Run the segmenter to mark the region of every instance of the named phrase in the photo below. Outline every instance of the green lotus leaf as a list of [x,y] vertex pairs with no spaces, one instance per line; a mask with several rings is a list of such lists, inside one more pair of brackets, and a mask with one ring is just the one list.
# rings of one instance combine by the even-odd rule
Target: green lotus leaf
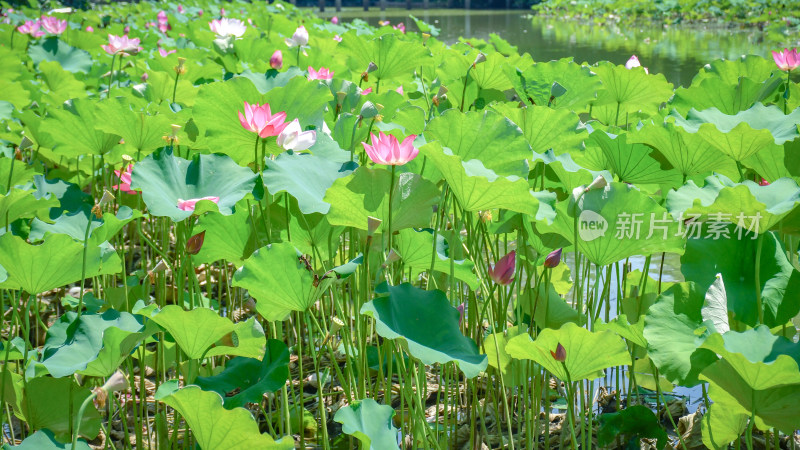
[[[72,424],[77,422],[78,408],[70,408],[70,404],[79,406],[91,393],[89,388],[76,385],[72,377],[56,378],[42,376],[29,379],[24,392],[25,400],[21,402],[21,410],[29,427],[35,430],[46,429],[52,432],[58,440],[70,440],[71,436]],[[101,425],[101,418],[96,408],[90,404],[87,408],[83,416],[80,427],[80,435],[92,439],[98,435]],[[69,417],[68,411],[72,411],[73,417]]]
[[714,107],[725,114],[732,115],[748,109],[758,102],[763,102],[766,98],[775,93],[777,87],[786,81],[780,77],[772,77],[761,82],[748,78],[740,78],[739,82],[734,84],[727,84],[721,78],[709,77],[686,88],[680,87],[676,90],[670,106],[677,109],[681,114],[686,114],[690,109],[703,110]]
[[184,211],[178,208],[178,201],[208,197],[219,197],[216,207],[221,214],[232,215],[236,203],[247,195],[254,191],[257,177],[251,170],[237,165],[229,156],[217,154],[207,155],[195,154],[191,161],[173,155],[172,151],[166,148],[154,153],[135,165],[132,174],[131,189],[141,189],[142,197],[150,213],[156,216],[166,216],[177,222],[204,210],[201,203],[207,203],[206,208],[214,208],[212,201],[202,200],[195,211]]
[[666,431],[662,428],[657,417],[646,405],[632,405],[619,412],[602,414],[598,418],[600,424],[597,434],[599,446],[608,446],[620,435],[627,437],[627,448],[634,448],[639,446],[642,438],[653,438],[657,439],[656,448],[664,448],[669,442]]
[[16,186],[25,184],[33,181],[33,177],[37,174],[37,170],[28,164],[24,164],[14,158],[6,157],[0,158],[0,180],[5,180],[0,182],[0,194],[7,195],[12,188]]
[[704,320],[702,310],[705,302],[704,289],[692,282],[677,283],[661,294],[645,315],[643,335],[648,344],[648,354],[659,370],[669,381],[685,386],[693,386],[699,383],[698,373],[718,359],[711,351],[699,348],[713,330],[713,324]]
[[97,114],[97,102],[90,99],[75,99],[64,103],[63,109],[52,109],[48,111],[49,117],[44,120],[44,133],[48,134],[55,144],[53,149],[58,155],[73,158],[86,154],[97,155],[103,155],[119,144],[120,136],[115,133],[107,133],[96,128],[94,124],[102,120]]
[[[388,339],[398,339],[411,355],[426,364],[456,362],[461,370],[467,378],[473,378],[486,368],[488,363],[486,356],[480,354],[474,341],[461,334],[458,323],[460,314],[450,303],[443,292],[438,290],[426,291],[407,283],[396,286],[381,285],[378,290],[389,293],[364,304],[360,312],[374,318],[377,334]],[[437,317],[437,326],[433,329],[426,318]]]
[[265,165],[266,169],[262,174],[265,186],[272,195],[282,191],[289,192],[297,201],[300,210],[303,214],[318,213],[326,214],[331,206],[323,200],[326,192],[336,179],[344,177],[352,173],[359,166],[354,162],[347,162],[343,163],[307,153],[295,153],[290,151],[281,154],[273,160],[267,160]]
[[193,257],[194,261],[200,263],[209,263],[224,260],[234,264],[238,268],[260,246],[257,237],[253,231],[255,226],[262,226],[256,220],[251,218],[246,208],[238,207],[231,216],[213,212],[201,216],[193,229],[193,233],[206,232],[203,246],[198,254]]
[[698,111],[694,109],[690,110],[685,118],[674,111],[669,116],[674,118],[674,123],[691,133],[696,133],[719,150],[737,161],[742,161],[764,149],[774,145],[781,145],[800,136],[796,125],[800,120],[800,107],[786,116],[783,111],[774,105],[766,106],[757,102],[753,107],[733,115],[727,115],[714,108]]
[[647,117],[657,113],[661,104],[668,101],[673,95],[672,84],[667,81],[663,74],[650,75],[640,68],[628,69],[622,65],[615,65],[611,63],[600,63],[592,69],[602,81],[603,87],[598,91],[597,98],[593,105],[592,115],[606,124],[620,126],[625,123],[630,123],[634,116],[640,113]]
[[[775,181],[781,178],[791,178],[800,184],[800,139],[785,142],[783,146],[776,145],[770,146],[747,158],[742,163],[743,165],[754,170],[759,175],[768,181]],[[730,175],[732,178],[736,175]]]
[[91,447],[87,444],[85,440],[79,440],[77,446],[73,447],[71,443],[62,443],[56,440],[54,435],[50,430],[44,429],[37,431],[23,440],[19,445],[13,446],[4,445],[3,449],[34,450],[91,450]]
[[758,82],[763,81],[770,77],[775,69],[774,62],[757,55],[743,55],[741,58],[728,60],[724,59],[719,59],[712,62],[701,68],[692,81],[692,85],[696,85],[708,78],[717,78],[723,81],[727,85],[734,85],[738,84],[741,78],[748,78]]
[[414,42],[402,41],[392,34],[385,34],[372,39],[359,36],[354,32],[347,32],[342,37],[342,41],[339,45],[352,59],[351,66],[361,70],[365,70],[372,61],[378,69],[369,76],[380,80],[392,79],[412,75],[414,71],[429,60],[431,55],[429,50],[419,43]]
[[[194,382],[206,391],[214,391],[224,398],[224,408],[231,409],[237,407],[242,407],[248,402],[259,403],[265,393],[278,391],[285,383],[289,375],[289,352],[287,346],[283,342],[270,338],[267,342],[267,350],[262,360],[243,357],[236,357],[227,362],[224,370],[217,375],[209,377],[198,377]],[[236,395],[226,396],[230,391],[237,391]]]
[[[528,178],[528,160],[532,155],[532,151],[519,127],[503,116],[493,111],[473,112],[463,113],[455,109],[450,109],[428,123],[424,135],[428,142],[437,141],[444,147],[448,148],[463,161],[479,160],[499,176],[517,176],[521,178]],[[503,152],[496,152],[497,148],[502,148]]]
[[355,402],[338,410],[334,417],[334,421],[342,424],[342,432],[357,438],[366,449],[384,449],[388,450],[399,449],[397,438],[398,429],[392,424],[392,418],[396,413],[390,405],[381,405],[371,398],[367,398]]
[[[29,92],[25,90],[22,83],[4,79],[0,80],[0,100],[10,103],[14,109],[20,110],[29,105],[31,101]],[[9,113],[8,118],[11,117]]]
[[[598,265],[607,265],[634,255],[646,255],[663,252],[683,253],[684,238],[678,235],[678,224],[668,215],[666,210],[656,203],[653,199],[631,186],[621,183],[613,182],[603,189],[591,190],[582,195],[578,205],[578,225],[579,249],[591,261]],[[558,203],[555,208],[557,213],[553,224],[548,224],[541,220],[537,222],[537,229],[544,233],[550,232],[558,234],[570,241],[574,241],[575,217],[575,206],[571,197]]]
[[606,170],[597,171],[586,168],[578,164],[569,153],[564,153],[555,157],[553,150],[549,150],[543,154],[534,153],[533,162],[542,161],[548,168],[552,170],[560,182],[561,186],[566,192],[570,192],[578,186],[587,185],[599,176],[603,176],[606,179],[613,179],[611,173]]
[[241,357],[261,359],[265,353],[265,334],[262,326],[254,316],[244,321],[235,323],[232,331],[230,340],[226,339],[217,343],[206,352],[207,357],[225,355],[239,356]]
[[[565,324],[558,330],[548,328],[541,331],[534,341],[527,333],[511,339],[506,346],[506,350],[511,357],[515,358],[532,360],[541,365],[559,379],[576,381],[596,379],[602,376],[605,369],[616,366],[631,365],[631,356],[624,341],[611,331],[593,332],[570,322]],[[555,360],[550,353],[555,351],[559,343],[566,349],[566,358],[563,363]],[[602,352],[596,351],[603,348]]]
[[681,173],[684,179],[712,172],[723,173],[727,175],[737,174],[735,161],[718,150],[711,144],[698,135],[690,133],[680,127],[668,122],[664,124],[649,122],[642,127],[627,134],[627,140],[629,144],[643,143],[655,149],[676,169]]
[[328,220],[328,216],[320,213],[304,214],[300,211],[295,200],[289,197],[289,223],[287,228],[286,222],[287,216],[284,202],[279,200],[272,205],[270,211],[273,234],[279,233],[281,241],[291,241],[300,252],[326,260],[330,259],[339,250],[333,243],[338,242],[338,237],[346,228],[342,226],[332,226]]
[[[81,280],[84,257],[84,246],[66,235],[51,235],[40,245],[30,245],[17,236],[7,233],[0,237],[0,266],[5,267],[9,278],[3,283],[3,287],[22,289],[31,294],[37,294]],[[109,246],[89,245],[86,252],[85,274],[87,278],[105,274],[118,273],[122,270],[120,256]]]
[[[142,216],[141,211],[133,210],[126,206],[121,206],[116,215],[104,212],[102,220],[96,218],[91,211],[87,204],[81,210],[74,212],[65,212],[51,224],[36,218],[32,222],[29,240],[34,241],[42,240],[48,234],[65,234],[80,242],[84,242],[88,226],[89,228],[90,244],[98,245],[113,238],[123,227],[131,221]],[[90,219],[92,223],[89,225]]]
[[588,145],[595,145],[602,149],[606,162],[602,167],[593,167],[598,170],[607,168],[623,182],[638,184],[659,184],[673,187],[681,184],[681,174],[673,169],[665,170],[657,160],[649,155],[653,150],[642,144],[627,143],[627,135],[612,136],[600,129],[591,133]]
[[25,185],[24,188],[33,191],[35,197],[39,199],[44,198],[55,197],[59,202],[60,206],[51,208],[49,218],[53,220],[60,216],[66,211],[72,212],[81,210],[85,205],[94,206],[94,199],[88,194],[83,192],[80,187],[75,184],[66,182],[60,179],[48,179],[43,175],[35,175],[32,185]]
[[233,332],[235,328],[234,323],[209,308],[198,308],[188,311],[176,305],[168,305],[150,318],[172,335],[178,345],[190,359],[201,359],[210,347],[227,335]]
[[97,129],[107,132],[120,135],[124,140],[126,145],[136,150],[138,155],[143,156],[164,145],[163,137],[170,134],[170,124],[175,120],[164,114],[158,114],[152,115],[143,110],[138,110],[132,103],[129,97],[116,97],[99,103],[96,108],[103,120],[97,121]]
[[[410,229],[404,229],[399,232],[399,238],[394,241],[395,249],[401,257],[404,264],[412,269],[417,274],[430,269],[433,263],[433,270],[449,275],[451,271],[451,262],[448,254],[449,246],[444,236],[438,234],[435,250],[437,254],[434,258],[433,234],[427,230],[418,231]],[[478,289],[479,285],[477,277],[473,272],[474,262],[465,259],[452,261],[452,269],[454,277],[464,282],[472,289]]]
[[484,351],[487,356],[489,365],[500,373],[503,378],[506,387],[522,385],[528,381],[526,374],[524,371],[526,363],[511,357],[506,350],[506,346],[509,340],[517,336],[527,334],[528,330],[526,325],[510,327],[501,333],[494,333],[486,336],[484,343]]
[[69,376],[79,371],[86,369],[87,365],[95,360],[103,347],[104,334],[107,329],[114,327],[129,334],[138,332],[144,329],[142,321],[129,313],[112,310],[108,310],[101,314],[92,314],[84,313],[78,318],[76,313],[68,312],[61,316],[58,322],[48,329],[48,336],[42,352],[43,357],[41,363],[53,377],[58,378]]
[[728,394],[722,388],[710,382],[708,392],[714,399],[708,411],[702,418],[701,426],[702,442],[707,448],[718,450],[728,449],[731,442],[740,439],[748,424],[750,417],[746,410],[739,405],[735,398]]
[[755,234],[763,234],[772,228],[792,211],[800,200],[800,188],[794,180],[787,178],[780,179],[767,186],[761,186],[749,180],[736,184],[724,175],[708,176],[702,189],[691,180],[676,191],[669,191],[666,205],[672,215],[683,215],[685,220],[694,216],[697,222],[728,222],[740,227],[750,238]]
[[73,74],[63,68],[58,62],[43,61],[38,64],[38,70],[44,83],[47,92],[44,97],[48,104],[55,105],[59,105],[70,99],[87,97],[86,86],[82,81],[77,80]]
[[537,62],[521,71],[511,68],[506,75],[511,79],[515,89],[521,100],[530,105],[548,106],[550,102],[554,83],[556,83],[564,88],[566,92],[554,101],[556,107],[571,110],[579,113],[587,110],[589,103],[595,100],[598,92],[602,86],[600,78],[587,67],[573,62],[572,58],[565,58],[557,61]]
[[203,391],[199,386],[189,386],[179,389],[177,379],[161,384],[155,394],[155,399],[168,405],[176,410],[185,419],[195,438],[199,447],[203,449],[228,450],[247,448],[272,449],[294,449],[294,443],[291,437],[285,438],[275,441],[271,436],[261,433],[257,424],[248,410],[241,408],[234,408],[227,411],[223,406],[223,400],[218,393]]
[[[373,216],[382,220],[381,233],[385,233],[388,228],[389,202],[389,186],[391,182],[390,170],[359,167],[350,175],[337,179],[327,191],[324,200],[332,206],[326,218],[333,225],[351,226],[358,229],[367,230],[368,217]],[[407,172],[396,174],[392,204],[392,231],[415,227],[425,227],[429,225],[433,206],[439,202],[439,190],[433,183],[414,173]]]
[[153,321],[148,321],[144,328],[138,332],[132,332],[112,326],[107,328],[103,331],[102,342],[102,347],[96,358],[89,363],[83,371],[82,369],[79,373],[86,376],[107,377],[113,374],[119,367],[141,343],[145,339],[160,331],[159,327]]
[[518,301],[523,313],[531,316],[538,327],[544,328],[559,329],[566,323],[571,322],[580,324],[584,324],[586,320],[586,316],[580,313],[574,308],[567,304],[565,300],[559,296],[556,288],[551,284],[540,283],[535,289],[531,286],[524,290],[519,294]]
[[290,242],[272,244],[255,251],[234,274],[232,285],[241,287],[248,290],[250,296],[256,300],[257,311],[268,321],[277,321],[284,320],[291,311],[305,311],[316,299],[316,290],[313,284],[312,274],[298,258],[298,252]]
[[11,223],[20,218],[40,215],[43,210],[48,210],[53,207],[57,207],[59,203],[57,199],[53,196],[39,197],[35,196],[33,192],[27,190],[12,188],[6,195],[0,194],[0,225],[6,227]]
[[515,177],[510,178],[499,176],[493,171],[485,167],[481,161],[474,159],[463,162],[461,157],[449,153],[448,149],[442,149],[440,142],[433,142],[420,147],[420,154],[429,159],[437,169],[441,172],[460,205],[466,211],[482,211],[496,209],[506,209],[536,217],[538,210],[538,201],[533,195],[526,180]]
[[532,149],[536,153],[544,153],[550,150],[556,155],[561,155],[570,151],[582,149],[582,144],[589,136],[583,124],[577,114],[567,109],[554,109],[543,106],[529,106],[522,108],[510,103],[492,105],[492,108],[502,114],[514,123],[519,126]]
[[640,320],[633,324],[629,323],[626,314],[622,314],[607,323],[604,323],[600,320],[595,321],[594,328],[597,331],[610,330],[624,338],[630,342],[647,349],[647,342],[643,335],[644,325],[644,321]]
[[30,46],[28,50],[28,55],[33,63],[37,65],[44,61],[56,62],[65,70],[74,73],[89,73],[93,63],[92,59],[88,52],[77,48],[72,47],[62,40],[55,37],[50,37],[43,40],[40,44]]
[[490,53],[486,55],[486,61],[477,65],[470,73],[470,77],[475,80],[480,89],[487,90],[492,89],[500,91],[504,91],[513,87],[507,77],[503,66],[508,59],[499,53]]

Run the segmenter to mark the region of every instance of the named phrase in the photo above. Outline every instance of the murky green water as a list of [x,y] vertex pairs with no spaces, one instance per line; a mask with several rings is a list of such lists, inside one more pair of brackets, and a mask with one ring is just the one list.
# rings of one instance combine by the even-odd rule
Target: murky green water
[[530,16],[527,10],[480,11],[448,10],[421,10],[387,9],[384,13],[373,7],[368,13],[358,9],[347,9],[338,14],[328,8],[323,16],[337,15],[346,21],[359,17],[376,26],[380,20],[388,20],[393,24],[404,22],[409,30],[416,30],[414,23],[407,15],[411,14],[440,29],[439,38],[449,43],[457,42],[459,37],[488,39],[490,33],[496,33],[540,62],[574,56],[575,61],[593,63],[604,60],[623,65],[632,54],[637,54],[642,62],[651,72],[664,74],[669,81],[677,85],[688,85],[693,77],[704,64],[719,58],[735,58],[744,54],[759,54],[768,56],[772,46],[764,40],[764,34],[757,31],[722,28],[718,26],[647,27],[643,26],[623,28],[582,24],[568,20],[556,20]]

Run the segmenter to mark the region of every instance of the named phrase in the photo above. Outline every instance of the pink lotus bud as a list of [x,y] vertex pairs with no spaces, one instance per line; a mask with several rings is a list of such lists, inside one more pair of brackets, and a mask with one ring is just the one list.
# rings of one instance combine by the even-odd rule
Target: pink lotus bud
[[141,77],[141,81],[144,82],[146,82],[148,80],[149,76],[147,73],[143,73]]
[[187,240],[186,245],[186,252],[191,255],[196,255],[201,249],[203,245],[204,241],[205,231],[204,231],[191,237]]
[[559,265],[561,258],[562,253],[562,249],[560,248],[550,253],[545,259],[544,266],[546,268],[553,268]]
[[465,315],[466,303],[461,303],[455,308],[459,311],[460,315],[459,320],[459,325],[464,321]]
[[283,60],[282,54],[281,50],[276,50],[272,55],[269,62],[270,65],[273,69],[278,70],[282,68]]
[[562,344],[558,343],[556,351],[554,353],[551,349],[550,353],[555,360],[560,362],[564,362],[566,358],[566,351]]
[[494,267],[490,266],[488,273],[490,278],[496,283],[504,286],[512,283],[514,279],[516,264],[516,251],[514,250],[499,259]]
[[91,26],[87,26],[86,29],[86,31],[91,33],[94,32],[94,28]]
[[331,21],[332,24],[339,24],[339,18],[337,16],[333,16],[330,21]]
[[779,69],[783,71],[791,71],[799,67],[800,67],[800,54],[798,54],[797,48],[790,50],[785,48],[781,52],[773,51],[772,54],[774,60]]
[[178,13],[183,14],[185,12],[185,8],[181,5],[178,5],[177,9]]

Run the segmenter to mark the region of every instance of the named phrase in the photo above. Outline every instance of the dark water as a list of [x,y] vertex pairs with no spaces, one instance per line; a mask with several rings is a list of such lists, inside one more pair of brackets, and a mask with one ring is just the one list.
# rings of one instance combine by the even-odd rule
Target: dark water
[[651,73],[663,73],[669,81],[676,85],[687,85],[702,66],[715,59],[724,58],[731,59],[746,54],[760,54],[768,58],[773,47],[765,41],[763,33],[751,30],[730,29],[719,25],[671,27],[620,27],[583,24],[568,20],[556,20],[533,16],[526,10],[481,11],[447,10],[420,10],[388,9],[382,12],[375,8],[367,12],[357,9],[347,9],[337,14],[331,9],[326,9],[325,17],[337,15],[345,21],[360,18],[375,26],[383,19],[395,24],[403,21],[410,32],[417,29],[409,13],[439,29],[439,39],[449,43],[457,42],[459,37],[488,39],[491,33],[496,33],[518,48],[521,53],[527,52],[538,62],[573,56],[577,62],[595,63],[604,60],[623,65],[633,53],[638,55],[643,66],[648,67]]

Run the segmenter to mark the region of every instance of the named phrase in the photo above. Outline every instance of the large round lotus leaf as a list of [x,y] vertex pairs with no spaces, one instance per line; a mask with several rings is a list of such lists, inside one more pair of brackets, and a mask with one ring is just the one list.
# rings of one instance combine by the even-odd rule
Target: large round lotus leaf
[[[607,265],[635,255],[647,255],[663,252],[682,253],[685,240],[678,232],[678,223],[669,216],[666,210],[649,197],[634,187],[621,183],[614,182],[602,189],[591,190],[583,194],[578,205],[578,226],[579,248],[591,262],[601,266]],[[573,196],[560,202],[556,206],[556,217],[551,225],[541,220],[537,221],[537,229],[543,233],[555,233],[574,243],[575,211]]]
[[550,103],[554,82],[567,91],[554,101],[556,108],[568,109],[579,113],[588,110],[588,104],[596,98],[597,92],[602,86],[601,80],[587,67],[573,62],[572,58],[566,58],[556,61],[538,62],[528,67],[521,73],[515,70],[509,76],[520,99],[529,105],[546,106]]
[[638,129],[627,133],[627,140],[629,144],[642,143],[654,148],[682,175],[684,179],[713,172],[727,174],[738,174],[734,160],[728,157],[702,138],[670,123],[658,123],[648,122]]
[[[743,224],[744,228],[759,233],[765,233],[791,212],[800,201],[800,188],[794,180],[787,178],[780,179],[767,186],[761,186],[749,180],[739,183],[735,183],[723,175],[708,176],[702,189],[691,180],[679,189],[668,193],[666,206],[673,215],[683,214],[684,219],[689,219],[692,215],[696,215],[696,221],[727,221],[736,225]],[[752,224],[758,218],[757,230]],[[747,233],[750,237],[753,233]]]
[[367,398],[355,402],[338,410],[334,417],[334,421],[342,424],[342,432],[357,438],[367,450],[384,450],[399,449],[397,442],[398,429],[393,426],[392,419],[396,412],[390,405],[380,405],[374,399]]
[[123,138],[126,145],[136,150],[138,155],[143,156],[164,145],[163,137],[170,133],[170,125],[173,120],[168,114],[158,114],[152,115],[144,111],[137,110],[130,105],[131,101],[130,97],[117,97],[99,103],[97,107],[98,115],[103,118],[95,123],[97,128],[108,133],[118,134]]
[[79,72],[88,73],[92,66],[93,62],[91,57],[88,52],[70,46],[62,40],[55,37],[51,37],[44,40],[38,45],[29,46],[28,54],[34,64],[39,64],[43,61],[57,62],[67,71],[75,73]]
[[605,324],[600,320],[595,321],[594,329],[598,331],[606,330],[610,330],[616,333],[630,342],[645,348],[647,347],[647,342],[643,335],[644,325],[644,321],[640,320],[633,324],[629,323],[626,314],[622,314]]
[[[752,169],[763,178],[768,181],[776,181],[781,178],[791,178],[800,183],[800,138],[793,141],[788,141],[781,146],[771,146],[749,157],[742,162],[744,166]],[[738,175],[731,175],[732,179],[738,177]]]
[[256,301],[257,311],[268,321],[284,320],[291,311],[305,311],[316,299],[316,293],[311,272],[299,261],[297,249],[290,243],[284,242],[269,245],[257,250],[248,258],[244,262],[243,266],[235,272],[232,285],[247,289],[249,293]]
[[[89,233],[90,243],[96,245],[109,240],[119,232],[130,221],[142,216],[141,212],[122,205],[116,215],[104,212],[102,220],[96,218],[87,204],[81,210],[74,212],[65,212],[52,223],[48,223],[36,218],[32,222],[29,240],[36,241],[43,239],[46,234],[65,234],[80,242],[84,242],[87,227],[90,227]],[[91,218],[92,224],[88,225]]]
[[420,154],[428,159],[442,174],[462,208],[467,211],[482,211],[496,209],[505,209],[530,215],[535,216],[538,210],[538,201],[533,195],[526,180],[515,177],[508,178],[499,176],[493,171],[485,167],[481,161],[477,160],[462,161],[460,157],[449,152],[449,148],[444,150],[439,142],[433,142],[420,147]]
[[748,78],[742,78],[735,84],[728,84],[720,78],[706,78],[698,83],[694,83],[688,88],[679,87],[670,103],[670,107],[676,108],[682,114],[686,114],[690,109],[705,110],[713,107],[725,114],[732,115],[749,108],[755,103],[763,101],[774,94],[779,85],[785,84],[785,78],[775,76],[763,81],[758,81]]
[[582,324],[586,323],[586,316],[580,313],[574,308],[567,304],[565,300],[559,295],[556,289],[552,284],[548,285],[542,282],[535,289],[533,286],[525,287],[518,297],[517,301],[523,313],[533,317],[535,324],[539,327],[557,329],[562,327],[566,323],[571,322]]
[[[248,402],[259,403],[265,393],[278,391],[285,383],[289,375],[289,352],[287,346],[282,342],[271,338],[267,343],[267,350],[262,359],[236,357],[227,362],[225,369],[217,375],[209,377],[198,377],[194,382],[203,389],[216,392],[224,398],[224,408],[229,409],[236,407],[242,407]],[[228,396],[227,393],[237,391],[234,395]]]
[[519,126],[528,142],[535,153],[544,153],[551,149],[556,156],[575,150],[581,150],[583,141],[589,137],[586,129],[577,114],[567,109],[555,109],[544,106],[530,106],[521,108],[509,103],[500,103],[492,106],[493,109],[502,114],[514,123]]
[[656,448],[665,448],[669,441],[666,431],[661,426],[657,417],[646,405],[633,405],[619,412],[602,414],[598,418],[600,426],[597,433],[599,446],[608,446],[620,435],[625,437],[626,448],[639,448],[641,438],[653,438],[657,440]]
[[718,59],[702,67],[698,73],[692,81],[693,86],[708,78],[717,78],[723,81],[727,85],[736,85],[742,77],[749,78],[756,81],[764,81],[772,75],[776,68],[773,61],[757,55],[744,55],[740,58],[736,59]]
[[[254,190],[257,175],[247,168],[239,166],[227,156],[218,154],[207,155],[195,154],[191,161],[176,156],[166,148],[149,156],[135,165],[132,174],[132,188],[141,190],[143,199],[150,213],[156,216],[166,216],[177,222],[191,216],[193,211],[184,211],[178,208],[178,201],[211,197],[219,197],[216,207],[220,213],[227,215],[232,214],[236,203]],[[210,200],[205,200],[198,203],[195,213],[205,210],[202,204],[206,203],[206,208],[215,208]]]
[[41,87],[43,91],[48,91],[43,96],[43,102],[52,105],[59,105],[70,99],[81,98],[87,97],[87,92],[85,83],[76,79],[75,75],[64,69],[58,62],[43,61],[38,64],[38,71],[43,82]]
[[[327,219],[333,225],[351,226],[358,229],[366,230],[369,216],[373,216],[383,220],[379,232],[384,233],[388,230],[389,202],[389,187],[391,180],[391,174],[389,170],[360,167],[347,177],[337,179],[326,193],[324,201],[332,205]],[[431,182],[414,173],[407,172],[396,174],[392,207],[393,212],[392,223],[393,231],[414,227],[425,227],[429,225],[433,206],[439,202],[439,189]]]
[[602,88],[598,92],[596,100],[593,104],[592,115],[608,125],[621,125],[638,113],[647,116],[657,113],[661,104],[669,100],[673,93],[672,84],[667,81],[663,74],[650,75],[640,68],[628,69],[624,66],[603,62],[592,68],[602,82]]
[[53,108],[48,111],[49,117],[44,120],[45,132],[50,135],[55,142],[54,150],[58,155],[72,158],[88,154],[101,155],[106,153],[119,144],[120,136],[115,133],[109,133],[96,129],[94,124],[104,119],[97,114],[97,102],[90,99],[75,99],[64,103],[62,110]]
[[[70,236],[59,234],[48,236],[41,245],[30,245],[17,236],[7,233],[0,237],[0,264],[8,273],[8,278],[2,285],[6,288],[22,289],[31,294],[36,294],[60,287],[80,280],[82,275],[84,252],[84,245],[74,241]],[[87,278],[105,274],[113,274],[121,271],[121,260],[114,249],[106,245],[101,246],[89,245],[86,252],[86,266],[85,274]]]
[[660,295],[655,303],[650,307],[645,316],[643,335],[648,344],[648,354],[660,371],[669,381],[686,386],[692,386],[699,383],[697,376],[707,366],[718,359],[712,351],[698,348],[710,334],[709,328],[713,331],[712,321],[705,322],[702,312],[705,301],[705,290],[691,282],[676,284]]
[[[388,339],[400,339],[411,355],[426,364],[456,362],[466,377],[473,378],[488,366],[487,356],[480,354],[474,341],[464,336],[459,329],[459,321],[460,313],[450,303],[443,292],[438,290],[426,291],[407,283],[396,286],[380,285],[378,294],[388,293],[363,305],[361,313],[374,318],[378,335]],[[435,327],[430,327],[430,318],[435,318],[437,323]]]
[[305,214],[316,213],[326,214],[331,206],[323,200],[325,193],[331,186],[336,179],[349,175],[359,166],[354,162],[347,162],[343,163],[307,153],[295,153],[290,151],[280,155],[273,160],[267,160],[265,164],[266,168],[262,176],[266,187],[272,195],[285,190],[296,198],[300,211]]
[[5,227],[19,218],[36,216],[47,212],[50,208],[58,206],[58,201],[54,196],[38,197],[34,195],[31,191],[20,189],[12,188],[6,195],[0,194],[0,227]]
[[[406,266],[411,268],[416,273],[430,270],[432,260],[434,270],[449,275],[451,271],[451,262],[448,254],[449,246],[444,236],[437,234],[436,251],[436,257],[434,258],[433,234],[427,230],[418,231],[411,229],[404,229],[399,232],[399,236],[396,241],[395,248]],[[468,259],[452,260],[452,272],[454,277],[466,283],[472,289],[479,289],[478,277],[473,273],[474,263]]]
[[506,345],[510,339],[528,332],[527,326],[522,325],[510,327],[503,332],[491,334],[486,337],[484,343],[484,351],[487,356],[489,365],[500,373],[503,378],[506,387],[515,386],[520,386],[528,382],[526,367],[527,363],[518,359],[512,358],[506,350]]
[[232,263],[238,268],[242,265],[244,260],[252,254],[260,245],[258,238],[253,231],[255,226],[261,226],[258,220],[250,215],[246,207],[238,207],[231,216],[213,212],[201,216],[193,229],[194,233],[206,232],[203,246],[198,254],[193,257],[193,261],[200,263],[210,263],[222,260]]
[[613,179],[612,174],[607,170],[595,171],[579,165],[573,158],[571,154],[566,153],[556,156],[552,150],[549,150],[543,154],[534,153],[533,162],[542,161],[547,167],[553,171],[560,183],[556,183],[550,184],[549,177],[545,179],[545,188],[556,189],[560,187],[566,192],[570,192],[575,188],[582,185],[587,185],[599,176],[603,176],[606,179]]
[[138,332],[131,332],[113,326],[108,328],[103,332],[102,343],[102,347],[96,358],[88,364],[84,370],[79,371],[79,373],[86,376],[105,377],[111,376],[139,345],[145,339],[160,331],[159,327],[152,321],[148,321],[144,329]]
[[[528,160],[532,155],[531,149],[520,128],[502,115],[491,110],[463,113],[455,109],[450,109],[429,122],[423,135],[428,142],[437,141],[444,147],[448,148],[463,161],[479,160],[489,169],[501,176],[513,175],[522,178],[528,178]],[[503,148],[502,152],[496,151]]]
[[652,149],[642,144],[628,144],[626,135],[612,136],[601,130],[597,130],[591,133],[588,145],[596,146],[601,149],[606,161],[601,167],[594,167],[599,170],[607,168],[623,182],[634,184],[658,184],[670,187],[676,187],[682,183],[681,175],[677,170],[663,168],[657,160],[650,156]]
[[713,397],[713,401],[708,411],[701,420],[702,443],[708,448],[716,450],[728,449],[731,442],[740,439],[748,424],[751,415],[745,409],[741,407],[735,399],[714,383],[709,383],[708,394]]
[[260,323],[254,316],[244,321],[235,323],[230,340],[226,339],[217,343],[206,352],[207,357],[224,355],[239,356],[247,358],[252,358],[261,359],[265,352],[265,334],[263,328]]
[[[31,429],[46,429],[52,431],[58,440],[70,440],[71,436],[72,424],[77,423],[78,407],[70,408],[70,405],[80,405],[91,393],[88,387],[77,386],[72,377],[56,378],[43,376],[33,378],[28,381],[25,391],[25,399],[21,403],[21,411]],[[80,435],[92,439],[98,435],[101,424],[100,415],[95,407],[90,403],[83,416],[80,428]],[[73,417],[69,417],[68,411],[72,411]]]
[[190,359],[200,359],[210,347],[225,336],[233,332],[235,327],[229,319],[222,317],[216,312],[207,308],[198,308],[188,311],[176,305],[167,305],[159,312],[150,318],[170,333],[178,345]]
[[200,449],[231,450],[246,448],[259,449],[294,449],[294,443],[291,437],[275,441],[270,435],[260,433],[257,423],[246,409],[237,407],[230,410],[224,409],[222,399],[218,393],[203,391],[199,386],[189,386],[179,389],[177,379],[161,384],[154,397],[178,411],[186,421]]
[[48,329],[48,336],[43,349],[43,358],[41,362],[52,376],[56,378],[65,377],[82,370],[97,357],[103,347],[103,338],[107,329],[114,327],[129,334],[141,331],[144,327],[140,319],[126,312],[121,313],[110,309],[101,314],[82,314],[78,319],[76,313],[68,312],[61,316],[58,322]]
[[369,75],[379,80],[383,80],[412,75],[417,68],[427,63],[430,58],[430,51],[417,43],[400,40],[392,34],[387,34],[371,39],[359,35],[351,31],[342,36],[341,48],[352,57],[351,67],[355,70],[365,70],[371,62],[377,66],[377,70]]
[[[696,282],[698,290],[704,291],[714,283],[717,273],[721,274],[725,284],[728,310],[734,319],[750,326],[756,326],[758,318],[754,264],[755,265],[758,241],[746,237],[738,240],[735,229],[728,227],[731,238],[715,239],[711,237],[688,240],[686,252],[681,258],[681,271],[687,279]],[[764,309],[764,323],[771,327],[783,325],[800,311],[800,274],[786,256],[785,250],[776,233],[770,232],[763,235],[760,263],[760,277],[762,302]]]
[[78,185],[64,181],[60,179],[48,179],[43,175],[34,175],[34,180],[32,185],[25,185],[24,188],[33,191],[36,198],[46,198],[53,197],[57,198],[60,206],[51,208],[49,218],[53,221],[65,211],[77,211],[81,209],[86,205],[90,206],[94,206],[94,199],[88,194],[83,192]]
[[[557,330],[547,328],[542,331],[534,341],[528,334],[521,335],[511,339],[506,346],[506,350],[512,358],[527,359],[535,361],[561,380],[571,379],[575,381],[596,379],[603,376],[603,371],[609,367],[631,365],[631,358],[626,345],[622,339],[611,331],[593,332],[569,322]],[[555,360],[551,353],[556,351],[559,343],[566,349],[566,358],[563,363]]]
[[23,440],[19,445],[13,446],[4,446],[4,448],[22,450],[91,450],[91,448],[84,439],[80,439],[74,448],[71,443],[62,443],[56,440],[54,435],[50,430],[45,429],[37,431]]

